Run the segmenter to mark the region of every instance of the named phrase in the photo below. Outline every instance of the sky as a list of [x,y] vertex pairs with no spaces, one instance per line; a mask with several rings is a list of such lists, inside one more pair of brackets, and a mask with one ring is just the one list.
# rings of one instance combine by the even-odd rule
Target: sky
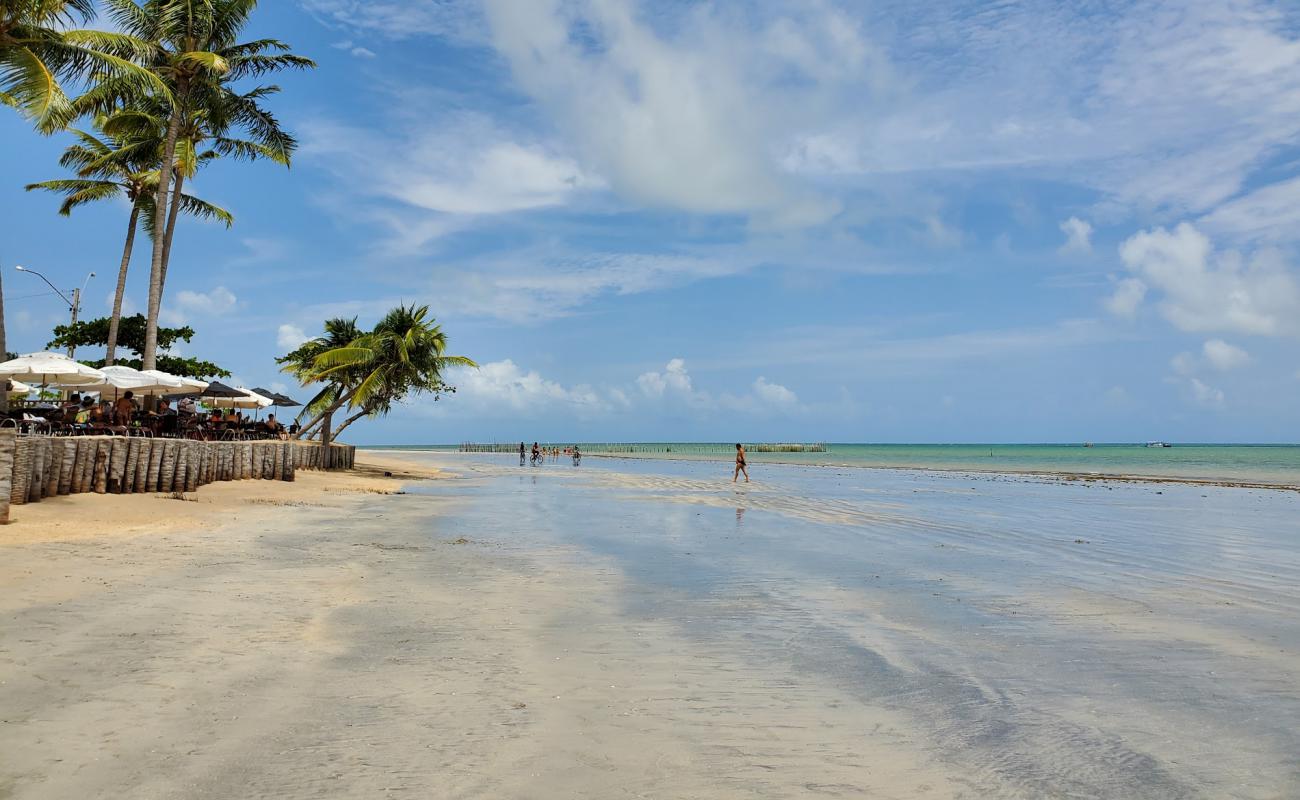
[[[313,72],[280,76],[271,107],[302,143],[292,165],[216,163],[197,176],[193,192],[234,212],[235,227],[181,220],[164,298],[164,322],[192,324],[198,335],[179,350],[231,369],[235,382],[307,396],[273,361],[340,315],[370,324],[397,303],[428,304],[459,353],[482,367],[449,375],[458,391],[435,401],[425,396],[348,431],[358,444],[493,441],[863,441],[867,442],[1300,441],[1300,6],[1285,0],[910,2],[906,0],[266,0],[246,37],[277,36],[320,63]],[[12,265],[25,264],[70,289],[94,269],[83,315],[107,315],[128,214],[124,200],[58,217],[56,197],[23,191],[24,184],[63,176],[56,162],[69,137],[40,138],[12,113],[0,115],[0,253],[10,350],[41,351],[68,309]],[[131,266],[127,311],[143,310],[149,265],[144,251]]]

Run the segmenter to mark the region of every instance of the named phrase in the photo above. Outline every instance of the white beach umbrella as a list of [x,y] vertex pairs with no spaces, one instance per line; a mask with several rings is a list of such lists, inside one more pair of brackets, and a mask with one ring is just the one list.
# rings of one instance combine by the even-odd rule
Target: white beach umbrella
[[265,408],[274,404],[273,400],[243,387],[233,387],[237,390],[244,393],[245,397],[219,398],[212,398],[205,401],[212,406],[224,408],[255,409]]
[[163,373],[155,371],[148,373],[126,366],[114,365],[101,369],[108,377],[109,384],[116,388],[146,394],[173,394],[189,392],[193,389],[179,378]]
[[185,394],[201,392],[207,388],[208,383],[194,378],[173,375],[159,370],[143,370],[140,374],[153,377],[159,380],[160,384],[164,382],[179,382],[179,387],[171,390],[152,392],[156,394]]
[[34,387],[20,381],[14,380],[9,381],[10,387],[7,393],[12,394],[28,394],[34,390]]
[[101,371],[76,361],[63,354],[47,352],[26,355],[0,364],[0,378],[15,379],[42,386],[50,386],[62,388],[71,388],[107,385],[107,376]]

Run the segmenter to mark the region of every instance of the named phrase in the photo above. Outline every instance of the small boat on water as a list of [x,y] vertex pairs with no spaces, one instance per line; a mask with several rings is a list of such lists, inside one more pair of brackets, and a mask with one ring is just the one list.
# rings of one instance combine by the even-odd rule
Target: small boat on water
[[1167,448],[1172,446],[1166,442],[1158,441],[1148,441],[1145,446],[1149,448]]

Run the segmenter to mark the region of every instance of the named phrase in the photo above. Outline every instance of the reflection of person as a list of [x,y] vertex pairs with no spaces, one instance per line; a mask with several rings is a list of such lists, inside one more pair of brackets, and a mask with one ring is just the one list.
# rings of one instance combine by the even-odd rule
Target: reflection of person
[[746,482],[750,482],[750,478],[747,471],[747,465],[744,447],[739,443],[735,444],[736,452],[735,470],[733,474],[733,483],[737,481],[738,476],[743,472],[746,478]]

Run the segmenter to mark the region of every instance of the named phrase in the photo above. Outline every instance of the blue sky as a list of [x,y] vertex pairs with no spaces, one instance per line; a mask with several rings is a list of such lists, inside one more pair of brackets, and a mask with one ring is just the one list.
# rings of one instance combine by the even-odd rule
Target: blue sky
[[[165,315],[199,330],[186,352],[223,363],[246,385],[286,384],[272,360],[338,314],[370,322],[397,302],[428,303],[451,337],[453,351],[477,359],[483,369],[453,376],[459,391],[435,404],[422,400],[352,430],[362,443],[522,440],[1132,441],[1300,441],[1300,7],[1284,2],[1023,3],[619,0],[279,0],[263,3],[249,36],[276,35],[321,64],[315,72],[284,77],[273,108],[303,142],[292,169],[220,163],[199,176],[194,191],[236,213],[234,229],[182,221],[168,279]],[[54,197],[23,193],[22,184],[56,177],[65,137],[39,138],[12,114],[0,116],[4,283],[11,350],[40,350],[67,310],[11,265],[27,264],[72,287],[94,268],[86,313],[106,314],[128,210],[111,204],[58,218]],[[128,293],[133,311],[144,307],[148,260],[135,261]]]

